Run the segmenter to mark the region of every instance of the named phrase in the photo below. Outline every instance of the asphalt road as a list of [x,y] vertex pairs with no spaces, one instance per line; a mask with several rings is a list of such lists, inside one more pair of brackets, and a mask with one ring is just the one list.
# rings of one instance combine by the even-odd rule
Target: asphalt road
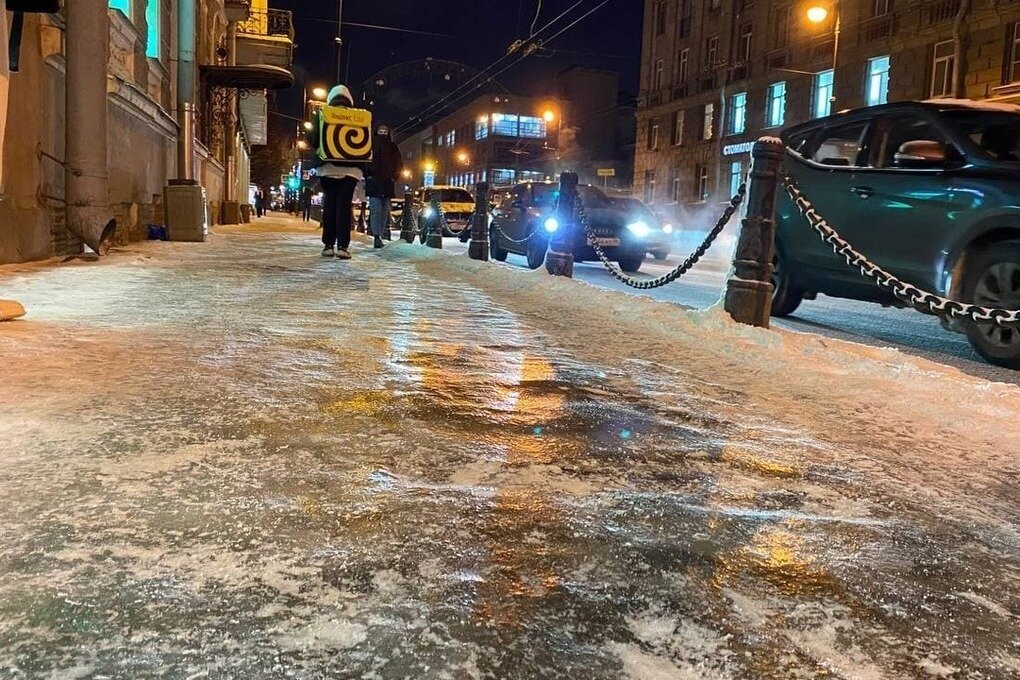
[[[986,363],[971,347],[963,335],[944,331],[937,319],[909,310],[887,308],[874,304],[821,296],[816,300],[806,300],[791,318],[773,320],[776,327],[800,332],[815,333],[829,337],[877,347],[893,347],[905,353],[957,368],[965,373],[993,381],[1020,385],[1020,372],[1000,368]],[[587,262],[575,265],[575,278],[601,287],[624,291],[678,304],[684,307],[702,309],[715,304],[721,297],[728,271],[731,244],[720,243],[714,248],[716,255],[712,258],[711,253],[680,281],[655,290],[643,291],[630,288],[613,279],[600,263]],[[656,261],[649,257],[638,276],[657,277],[673,269],[688,254],[684,252],[671,254],[666,261]],[[466,252],[467,246],[454,239],[444,239],[444,247],[455,252]],[[507,266],[526,267],[524,257],[509,255]]]

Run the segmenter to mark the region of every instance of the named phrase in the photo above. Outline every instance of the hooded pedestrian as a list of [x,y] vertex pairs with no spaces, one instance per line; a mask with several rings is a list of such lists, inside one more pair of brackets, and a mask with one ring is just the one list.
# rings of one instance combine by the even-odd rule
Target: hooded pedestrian
[[402,161],[399,149],[390,136],[389,126],[381,125],[377,129],[373,142],[373,158],[366,175],[366,194],[369,198],[370,212],[370,226],[375,248],[383,248],[383,238],[390,239],[391,207],[392,200],[395,196],[395,184],[402,170]]
[[[353,197],[358,184],[364,175],[361,164],[351,161],[324,160],[315,171],[320,179],[323,193],[322,240],[324,246],[322,252],[323,257],[351,258],[349,250],[353,220]],[[327,106],[353,108],[354,102],[352,95],[345,85],[336,85],[330,91],[327,98]],[[320,149],[320,125],[315,125],[310,135],[311,148]],[[323,116],[321,111],[316,115]]]

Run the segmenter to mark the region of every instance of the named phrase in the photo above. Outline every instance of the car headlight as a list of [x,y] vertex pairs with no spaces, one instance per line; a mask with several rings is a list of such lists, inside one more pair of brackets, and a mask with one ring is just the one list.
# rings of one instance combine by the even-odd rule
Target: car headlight
[[639,238],[643,238],[649,235],[651,230],[647,224],[642,221],[638,221],[627,225],[627,229],[635,236]]
[[663,228],[663,232],[667,235],[669,235],[673,234],[674,230],[674,229],[673,225],[666,223]]
[[435,216],[436,212],[434,208],[428,205],[423,212],[423,216],[427,218],[431,218]]
[[547,232],[552,233],[556,232],[559,228],[559,222],[555,217],[551,217],[546,219],[543,226]]

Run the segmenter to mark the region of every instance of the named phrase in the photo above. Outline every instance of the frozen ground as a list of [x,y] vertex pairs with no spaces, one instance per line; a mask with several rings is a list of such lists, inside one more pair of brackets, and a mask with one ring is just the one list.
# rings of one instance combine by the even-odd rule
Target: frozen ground
[[686,313],[661,303],[407,246],[357,250],[353,263],[321,260],[313,233],[290,221],[219,233],[207,244],[141,243],[98,263],[0,268],[0,295],[25,303],[29,316],[0,326],[0,678],[929,678],[1015,678],[1020,672],[1019,391],[899,354],[810,336],[737,328],[717,313]]

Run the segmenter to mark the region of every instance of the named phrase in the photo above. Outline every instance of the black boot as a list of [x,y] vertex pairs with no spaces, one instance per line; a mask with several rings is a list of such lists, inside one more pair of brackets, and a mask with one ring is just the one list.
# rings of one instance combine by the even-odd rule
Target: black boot
[[383,241],[381,237],[381,236],[376,235],[374,238],[374,248],[378,249],[384,247]]

